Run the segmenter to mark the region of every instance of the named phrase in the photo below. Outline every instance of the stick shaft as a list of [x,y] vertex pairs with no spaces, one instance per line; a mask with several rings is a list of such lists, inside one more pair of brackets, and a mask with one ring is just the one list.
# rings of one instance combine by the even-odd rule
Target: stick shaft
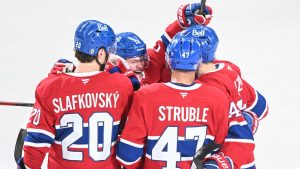
[[204,14],[204,9],[206,1],[207,0],[201,0],[200,13],[200,14]]
[[0,105],[7,106],[18,106],[29,107],[33,107],[34,104],[32,103],[16,102],[10,102],[4,101],[0,101]]

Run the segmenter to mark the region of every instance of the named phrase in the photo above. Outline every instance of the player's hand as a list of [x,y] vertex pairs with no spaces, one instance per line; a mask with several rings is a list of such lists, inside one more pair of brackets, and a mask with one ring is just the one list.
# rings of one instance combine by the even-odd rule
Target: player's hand
[[54,65],[51,70],[49,74],[48,75],[48,76],[53,75],[59,74],[61,73],[65,73],[74,72],[76,68],[77,67],[73,64],[74,63],[66,59],[59,59]]
[[249,127],[252,131],[253,135],[255,134],[258,128],[259,122],[259,120],[256,114],[252,112],[243,111],[242,114],[247,122],[247,123]]
[[105,70],[111,73],[113,73],[118,72],[123,74],[129,71],[131,71],[131,69],[129,65],[124,58],[121,57],[117,55],[110,54],[110,55],[105,67]]
[[134,73],[131,69],[129,65],[125,59],[119,56],[110,54],[107,64],[106,62],[105,70],[109,72],[109,73],[113,73],[118,72],[122,74],[130,79],[133,86],[134,90],[138,90],[140,87],[140,83],[138,79]]
[[179,23],[181,27],[186,28],[190,26],[198,24],[201,25],[208,25],[210,21],[212,18],[212,10],[210,6],[205,5],[203,12],[203,14],[200,14],[200,8],[201,4],[199,3],[191,3],[193,4],[181,5],[179,8],[177,12],[177,18]]
[[223,155],[223,153],[219,153],[215,154],[205,159],[205,160],[202,167],[204,168],[202,169],[230,169],[234,167],[230,164],[232,164],[232,160],[228,157]]

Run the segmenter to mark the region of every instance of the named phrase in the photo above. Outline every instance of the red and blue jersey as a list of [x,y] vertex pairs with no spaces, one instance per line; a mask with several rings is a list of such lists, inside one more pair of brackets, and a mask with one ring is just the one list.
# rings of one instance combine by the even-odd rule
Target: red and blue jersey
[[[216,69],[201,75],[197,80],[200,82],[208,84],[213,86],[221,90],[226,94],[232,102],[230,110],[230,117],[231,121],[230,124],[227,138],[226,138],[221,151],[232,159],[236,168],[255,168],[255,161],[253,152],[254,148],[254,141],[253,136],[247,128],[247,124],[245,120],[241,114],[241,111],[248,111],[250,110],[257,114],[258,118],[263,118],[267,114],[268,106],[264,98],[251,86],[244,80],[241,77],[240,69],[235,65],[227,61],[216,60],[215,62]],[[240,152],[245,152],[242,154],[238,153]]]
[[138,90],[135,94],[125,127],[121,135],[120,142],[117,149],[117,158],[126,169],[142,167],[149,169],[159,169],[163,167],[168,168],[175,168],[190,169],[192,164],[193,157],[198,149],[207,144],[214,141],[215,143],[222,144],[227,136],[229,123],[228,118],[228,114],[230,103],[226,95],[216,88],[203,84],[196,83],[190,86],[181,86],[171,83],[159,83],[146,86]]
[[[260,120],[266,116],[268,112],[268,106],[265,98],[246,81],[242,78],[240,70],[238,66],[228,61],[222,60],[215,60],[213,63],[220,64],[220,68],[215,71],[219,73],[215,73],[209,73],[205,76],[212,80],[208,80],[210,85],[216,85],[215,87],[219,88],[223,88],[224,93],[230,92],[238,90],[240,97],[232,98],[236,103],[241,110],[251,111],[251,112],[255,113]],[[166,27],[165,32],[152,48],[146,49],[150,59],[150,63],[149,67],[145,69],[145,78],[142,83],[149,84],[161,82],[170,82],[170,69],[166,63],[165,54],[166,48],[169,43],[176,34],[177,33],[183,30],[180,26],[176,20]],[[231,86],[233,85],[222,84],[223,82],[219,80],[214,80],[214,74],[223,73],[219,76],[226,76],[228,79],[228,83],[234,83],[235,87],[229,90],[223,87],[225,86]],[[200,77],[200,81],[202,80],[207,81],[204,77]],[[233,93],[232,97],[236,97]]]
[[98,72],[62,74],[51,76],[41,81],[37,87],[35,95],[36,100],[34,106],[27,128],[28,133],[25,139],[24,146],[24,161],[25,165],[33,169],[40,168],[46,153],[49,152],[48,165],[48,169],[79,168],[87,168],[91,169],[102,168],[120,168],[115,158],[115,149],[118,137],[119,126],[129,99],[133,91],[131,83],[128,78],[118,73],[111,74],[97,71]]
[[[218,67],[216,71],[204,74],[199,77],[199,81],[203,82],[207,81],[210,85],[214,83],[214,86],[221,89],[223,88],[223,91],[229,93],[231,97],[236,103],[240,110],[244,111],[250,111],[256,114],[260,120],[264,118],[268,113],[268,105],[265,98],[246,81],[242,78],[240,70],[238,66],[228,61],[220,60],[215,60],[214,63]],[[234,87],[228,87],[232,85]],[[216,81],[215,83],[212,81]]]
[[149,54],[150,62],[149,67],[148,67],[144,70],[145,74],[145,79],[141,82],[145,85],[148,85],[153,83],[164,82],[169,82],[170,80],[170,71],[166,63],[165,52],[168,45],[171,40],[175,35],[177,33],[183,30],[179,25],[177,20],[173,21],[170,25],[169,24],[165,31],[165,34],[161,36],[161,39],[157,40],[153,48],[148,48],[147,51],[148,56]]

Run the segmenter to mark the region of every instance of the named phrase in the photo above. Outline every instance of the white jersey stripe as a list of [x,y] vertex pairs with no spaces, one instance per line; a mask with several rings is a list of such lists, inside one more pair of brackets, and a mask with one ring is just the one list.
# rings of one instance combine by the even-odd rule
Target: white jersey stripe
[[120,161],[124,164],[127,165],[131,165],[137,162],[142,158],[140,157],[136,160],[132,162],[129,162],[125,161],[119,157],[117,156],[116,155],[116,159]]
[[231,139],[227,138],[226,137],[225,142],[235,142],[246,143],[255,144],[254,140],[244,139]]
[[37,143],[29,142],[25,141],[24,144],[24,146],[38,147],[50,147],[51,144],[47,143]]
[[134,146],[132,147],[143,148],[144,146],[144,144],[140,144],[134,143],[130,141],[126,140],[122,138],[121,137],[120,142],[122,142],[129,145]]

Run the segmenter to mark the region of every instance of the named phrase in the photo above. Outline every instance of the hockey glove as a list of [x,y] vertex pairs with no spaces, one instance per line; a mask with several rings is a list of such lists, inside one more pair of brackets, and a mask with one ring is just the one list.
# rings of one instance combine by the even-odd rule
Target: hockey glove
[[76,68],[77,67],[73,64],[74,63],[66,59],[59,59],[54,65],[52,69],[51,68],[51,72],[47,76],[54,75],[62,73],[74,72]]
[[233,167],[233,165],[232,160],[228,157],[223,155],[223,153],[218,153],[216,154],[215,154],[205,159],[204,163],[203,164],[203,169],[232,169]]
[[182,28],[186,28],[190,26],[198,24],[201,25],[208,25],[212,17],[212,10],[210,6],[205,5],[203,12],[203,14],[199,14],[201,4],[199,3],[191,3],[193,4],[181,5],[179,8],[177,14],[177,19],[179,23]]
[[109,72],[109,73],[113,73],[117,72],[122,74],[130,79],[132,84],[135,91],[139,89],[140,87],[140,83],[133,71],[131,69],[129,65],[126,60],[121,57],[120,57],[116,55],[110,55],[108,62],[106,63],[105,70]]
[[242,114],[247,122],[247,123],[249,127],[252,131],[253,135],[255,134],[258,128],[259,122],[259,120],[256,114],[252,112],[244,111],[243,110]]

